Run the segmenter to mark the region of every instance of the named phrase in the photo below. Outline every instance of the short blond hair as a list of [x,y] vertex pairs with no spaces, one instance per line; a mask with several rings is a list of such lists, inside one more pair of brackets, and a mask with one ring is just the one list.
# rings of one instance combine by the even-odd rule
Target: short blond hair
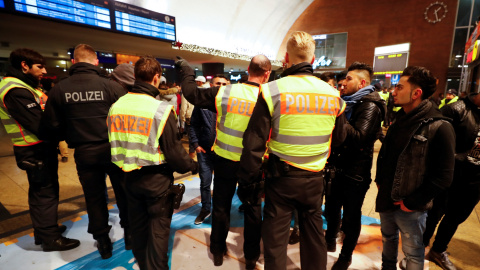
[[75,47],[74,52],[74,56],[75,62],[83,62],[94,63],[97,59],[96,51],[95,51],[93,47],[87,44],[80,44]]
[[310,62],[314,55],[315,51],[315,41],[311,35],[305,32],[301,31],[295,31],[290,37],[287,42],[287,52],[290,56],[303,61]]

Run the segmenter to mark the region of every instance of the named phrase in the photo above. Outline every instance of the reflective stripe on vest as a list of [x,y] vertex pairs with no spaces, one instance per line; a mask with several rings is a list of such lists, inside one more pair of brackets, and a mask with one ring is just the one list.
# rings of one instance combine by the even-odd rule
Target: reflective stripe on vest
[[39,90],[33,88],[21,80],[17,78],[11,77],[6,77],[0,84],[0,97],[1,101],[0,106],[0,117],[4,126],[12,141],[13,145],[18,146],[27,146],[36,144],[42,142],[33,133],[27,130],[14,119],[10,115],[6,106],[4,102],[4,98],[9,91],[14,88],[22,88],[30,91],[43,111],[47,98],[47,97],[44,93]]
[[459,97],[457,96],[456,96],[448,102],[447,104],[446,99],[447,98],[442,99],[440,105],[439,104],[439,109],[440,109],[446,105],[449,104],[453,103],[458,101]]
[[243,148],[242,142],[243,140],[243,135],[246,129],[257,100],[259,91],[259,87],[246,84],[237,84],[235,85],[228,85],[219,89],[216,97],[217,119],[217,136],[213,148],[216,154],[230,160],[239,161]]
[[339,92],[333,89],[327,84],[313,76],[289,76],[284,78],[261,86],[262,94],[269,108],[272,118],[272,130],[270,140],[268,144],[269,152],[273,153],[291,165],[310,171],[319,171],[323,169],[330,152],[330,146],[331,134],[334,127],[336,117],[343,113],[346,103],[339,97]]
[[138,169],[144,166],[149,166],[158,165],[164,163],[165,158],[161,152],[158,140],[159,140],[169,115],[175,108],[166,102],[159,101],[148,95],[130,93],[120,98],[111,108],[107,121],[112,158],[112,162],[127,172]]

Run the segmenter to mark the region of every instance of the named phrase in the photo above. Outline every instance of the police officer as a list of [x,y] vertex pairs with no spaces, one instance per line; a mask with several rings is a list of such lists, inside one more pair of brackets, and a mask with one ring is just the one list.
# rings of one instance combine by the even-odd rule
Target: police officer
[[[209,109],[217,112],[217,136],[213,149],[216,154],[214,165],[215,175],[214,179],[212,225],[212,230],[210,238],[210,250],[214,257],[214,265],[219,266],[223,264],[223,256],[227,253],[226,240],[229,230],[231,205],[238,180],[236,173],[239,167],[239,162],[242,151],[242,137],[251,117],[259,92],[259,85],[267,81],[271,72],[271,63],[263,54],[253,57],[248,67],[249,77],[247,82],[231,85],[216,86],[203,89],[198,88],[194,80],[195,76],[194,71],[185,60],[181,59],[176,64],[182,80],[182,89],[187,100],[196,106]],[[244,210],[245,220],[244,229],[244,250],[247,269],[254,269],[260,254],[261,222],[261,211],[260,198]],[[217,84],[213,80],[212,85]]]
[[322,204],[324,185],[323,170],[330,151],[330,144],[337,145],[345,139],[343,110],[345,106],[337,91],[326,83],[313,75],[312,64],[314,60],[315,42],[310,34],[303,32],[295,32],[288,38],[285,59],[287,68],[282,74],[282,79],[261,85],[261,93],[243,138],[243,148],[238,176],[240,180],[239,190],[246,190],[245,196],[238,196],[247,205],[252,197],[248,193],[254,189],[248,187],[255,184],[264,153],[268,145],[269,158],[267,166],[268,174],[265,184],[265,200],[262,236],[264,245],[265,269],[286,270],[287,250],[292,213],[295,208],[298,212],[300,228],[300,253],[302,269],[326,269],[327,255],[325,240],[322,225]]
[[97,248],[102,258],[106,259],[112,256],[112,245],[109,233],[111,227],[108,223],[109,217],[105,192],[106,188],[105,175],[108,174],[114,190],[120,217],[120,224],[125,230],[125,249],[131,249],[127,218],[126,197],[124,192],[120,185],[120,179],[124,176],[123,171],[111,163],[110,150],[106,121],[109,108],[117,99],[127,92],[119,83],[107,79],[100,76],[101,70],[97,67],[98,61],[95,50],[90,46],[83,43],[75,47],[73,63],[69,71],[70,76],[56,84],[50,93],[50,98],[47,102],[43,121],[50,129],[51,137],[61,133],[70,147],[75,149],[74,156],[78,174],[84,193],[89,220],[88,231],[97,241]]
[[55,142],[40,141],[40,121],[46,97],[39,87],[40,80],[46,74],[45,61],[42,55],[31,49],[22,48],[11,52],[9,60],[10,64],[5,78],[0,83],[0,116],[3,124],[12,141],[17,165],[21,169],[26,171],[29,184],[28,201],[35,238],[35,244],[42,244],[43,251],[57,251],[73,249],[81,243],[77,240],[63,237],[61,233],[65,231],[66,227],[57,225],[59,196],[58,169],[58,162]]
[[184,190],[173,184],[173,171],[184,173],[191,171],[196,175],[198,166],[196,162],[189,158],[181,143],[176,124],[177,122],[174,107],[166,102],[154,99],[159,93],[158,88],[162,71],[161,67],[157,60],[151,57],[143,57],[135,63],[135,81],[132,91],[121,98],[111,107],[108,118],[108,129],[113,163],[126,172],[126,177],[122,183],[127,193],[130,225],[132,230],[133,252],[141,269],[168,269],[168,241],[173,210],[173,197],[177,196],[177,208]]

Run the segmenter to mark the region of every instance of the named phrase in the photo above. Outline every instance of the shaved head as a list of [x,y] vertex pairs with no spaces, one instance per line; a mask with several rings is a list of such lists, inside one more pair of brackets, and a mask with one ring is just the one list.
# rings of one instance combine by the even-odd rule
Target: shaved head
[[75,47],[74,54],[74,59],[76,63],[81,62],[86,62],[94,65],[98,62],[96,53],[93,47],[87,44],[80,44]]
[[266,71],[271,71],[271,63],[269,59],[266,56],[262,55],[255,55],[251,60],[248,70],[250,75],[255,77],[262,76],[263,76]]

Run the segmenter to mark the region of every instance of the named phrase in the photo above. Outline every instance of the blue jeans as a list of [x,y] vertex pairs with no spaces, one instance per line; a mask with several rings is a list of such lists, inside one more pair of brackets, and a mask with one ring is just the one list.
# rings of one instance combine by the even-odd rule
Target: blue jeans
[[407,270],[423,270],[424,266],[424,256],[425,247],[423,243],[423,234],[425,230],[426,222],[427,212],[405,212],[399,209],[392,212],[381,212],[380,214],[383,248],[382,257],[382,270],[396,269],[398,250],[399,236],[399,232],[401,233],[402,241],[402,249],[407,260]]
[[205,149],[206,153],[197,153],[197,158],[199,166],[200,186],[201,201],[202,205],[202,209],[209,212],[211,211],[211,186],[212,180],[213,164],[215,156],[214,152],[210,151],[210,149]]

